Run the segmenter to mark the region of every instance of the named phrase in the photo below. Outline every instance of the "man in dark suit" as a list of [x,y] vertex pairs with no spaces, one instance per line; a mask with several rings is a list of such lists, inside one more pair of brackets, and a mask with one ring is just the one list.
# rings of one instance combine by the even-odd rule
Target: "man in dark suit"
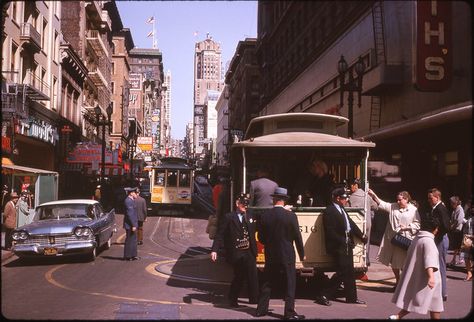
[[343,187],[332,190],[332,204],[326,207],[322,214],[325,239],[326,252],[333,257],[336,267],[336,273],[330,281],[330,286],[321,292],[316,298],[316,303],[328,306],[331,304],[328,298],[333,298],[342,281],[344,284],[344,293],[347,303],[365,304],[365,302],[357,298],[357,291],[355,281],[353,265],[353,249],[355,245],[353,237],[359,237],[365,244],[367,241],[367,237],[358,227],[348,215],[344,208],[348,201],[349,197]]
[[147,207],[146,200],[142,197],[140,195],[140,191],[137,187],[135,202],[138,221],[137,235],[138,245],[142,245],[143,243],[143,225],[146,220],[147,216]]
[[134,200],[137,194],[137,188],[125,188],[127,195],[124,202],[125,209],[123,227],[126,231],[126,236],[124,248],[124,255],[123,259],[130,261],[140,259],[137,255],[137,238],[138,218],[137,214]]
[[256,263],[257,248],[255,237],[255,222],[250,213],[247,213],[248,201],[248,195],[244,194],[240,194],[236,199],[235,205],[236,209],[235,211],[225,214],[218,226],[218,230],[213,242],[211,254],[211,259],[214,263],[217,259],[218,252],[224,245],[226,261],[232,265],[234,274],[228,296],[230,307],[238,307],[238,296],[244,281],[247,280],[248,289],[249,303],[256,304],[258,295],[258,281]]
[[442,291],[443,301],[447,300],[446,272],[446,257],[449,245],[449,241],[447,233],[450,227],[450,214],[448,210],[442,201],[441,196],[441,191],[436,188],[433,188],[428,191],[428,202],[431,208],[429,214],[432,217],[437,218],[440,224],[438,228],[438,232],[435,237],[435,242],[437,246],[439,254],[439,262],[442,285]]
[[[256,312],[256,316],[265,316],[268,312],[269,302],[272,288],[279,284],[284,284],[284,298],[285,302],[284,313],[284,318],[292,320],[301,320],[306,317],[296,313],[295,308],[296,272],[295,263],[296,257],[293,243],[295,243],[301,261],[305,261],[304,249],[298,221],[295,213],[284,208],[285,202],[289,197],[285,188],[277,187],[272,195],[274,207],[264,212],[259,219],[258,226],[258,238],[264,245],[265,260],[264,277],[264,282],[261,288],[258,304]],[[284,272],[282,277],[280,272]]]

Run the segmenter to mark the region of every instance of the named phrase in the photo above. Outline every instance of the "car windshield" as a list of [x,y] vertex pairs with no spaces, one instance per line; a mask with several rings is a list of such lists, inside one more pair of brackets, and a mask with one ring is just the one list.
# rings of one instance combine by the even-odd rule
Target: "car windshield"
[[79,218],[88,218],[93,219],[93,206],[84,204],[59,204],[57,205],[51,205],[38,207],[36,211],[35,217],[35,221],[49,220],[54,219]]

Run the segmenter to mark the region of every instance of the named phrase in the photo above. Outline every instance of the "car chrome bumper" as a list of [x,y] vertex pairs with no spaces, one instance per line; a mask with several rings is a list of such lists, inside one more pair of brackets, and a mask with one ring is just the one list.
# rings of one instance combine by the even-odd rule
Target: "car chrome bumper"
[[[91,252],[97,245],[96,241],[79,241],[77,242],[72,242],[65,244],[53,244],[49,245],[31,244],[15,244],[12,248],[12,252],[16,255],[20,257],[33,256],[43,256],[48,257],[81,254],[85,254]],[[51,248],[55,249],[56,253],[52,255],[45,255],[45,249],[51,249]]]

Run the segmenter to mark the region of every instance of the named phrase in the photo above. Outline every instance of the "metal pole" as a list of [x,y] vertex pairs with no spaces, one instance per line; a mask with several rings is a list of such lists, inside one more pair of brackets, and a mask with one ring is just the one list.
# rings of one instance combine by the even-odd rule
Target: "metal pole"
[[352,71],[349,71],[349,80],[347,88],[348,92],[348,116],[349,120],[348,127],[348,138],[352,138],[353,136],[353,104],[354,98],[353,100],[354,84],[354,77],[353,79]]
[[105,122],[102,122],[102,151],[101,159],[102,163],[101,168],[101,181],[100,179],[101,184],[101,188],[102,188],[104,183],[105,167]]

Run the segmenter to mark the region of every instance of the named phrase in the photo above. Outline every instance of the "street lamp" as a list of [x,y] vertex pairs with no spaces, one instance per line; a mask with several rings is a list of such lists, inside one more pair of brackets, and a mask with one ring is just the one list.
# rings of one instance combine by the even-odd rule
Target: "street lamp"
[[[353,94],[355,91],[358,95],[358,107],[361,108],[361,100],[362,82],[363,76],[365,69],[365,64],[360,56],[354,67],[357,77],[358,78],[354,79],[353,69],[349,69],[347,62],[345,60],[342,54],[338,62],[337,69],[339,74],[340,82],[340,106],[343,107],[343,96],[344,92],[348,92],[348,117],[349,121],[348,126],[348,132],[347,136],[352,139],[353,135],[353,101],[354,99]],[[349,72],[348,83],[345,82],[346,76],[346,72]]]
[[111,130],[110,128],[111,126],[111,116],[113,111],[112,104],[111,102],[106,109],[107,116],[107,120],[102,113],[101,109],[98,105],[94,108],[94,112],[96,115],[96,127],[102,126],[102,145],[101,163],[100,182],[102,188],[104,184],[105,166],[105,148],[106,144],[105,139],[105,127],[108,126],[109,134]]

